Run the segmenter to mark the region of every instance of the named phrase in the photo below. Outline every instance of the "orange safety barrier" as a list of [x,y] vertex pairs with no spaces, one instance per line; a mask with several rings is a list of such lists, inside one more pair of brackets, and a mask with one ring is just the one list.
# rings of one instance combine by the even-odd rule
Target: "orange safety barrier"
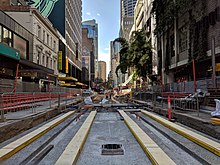
[[7,111],[14,110],[14,109],[19,110],[21,109],[33,107],[33,103],[38,102],[52,100],[59,98],[57,97],[63,98],[67,98],[65,99],[71,98],[75,96],[75,94],[61,93],[63,94],[53,93],[24,93],[26,94],[22,93],[24,94],[4,94],[0,95],[0,96],[2,99],[3,110]]

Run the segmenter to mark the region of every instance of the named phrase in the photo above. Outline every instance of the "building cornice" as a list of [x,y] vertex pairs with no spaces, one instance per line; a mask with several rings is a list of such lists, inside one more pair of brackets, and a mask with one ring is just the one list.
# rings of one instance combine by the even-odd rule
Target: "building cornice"
[[50,31],[58,38],[59,38],[59,36],[56,31],[54,27],[53,28],[52,23],[50,23],[48,19],[42,16],[39,11],[35,8],[31,8],[30,6],[0,6],[0,10],[1,10],[5,12],[30,12],[37,16],[37,18],[39,18]]
[[52,24],[49,24],[49,20],[41,15],[39,11],[38,10],[34,8],[30,8],[30,11],[37,16],[38,19],[39,17],[40,21],[41,21],[45,24],[43,25],[47,25],[46,26],[58,39],[59,37],[59,36],[56,31],[54,27],[53,28]]

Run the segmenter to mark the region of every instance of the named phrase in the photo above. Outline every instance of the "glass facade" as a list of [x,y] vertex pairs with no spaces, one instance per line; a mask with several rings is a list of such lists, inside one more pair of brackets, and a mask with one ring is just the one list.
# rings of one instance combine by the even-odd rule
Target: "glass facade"
[[130,16],[133,17],[134,15],[134,8],[136,4],[137,0],[121,0],[121,8],[122,12],[121,10],[122,17],[126,16]]
[[15,33],[13,36],[13,47],[18,50],[20,51],[20,53],[21,59],[27,59],[27,41],[26,41],[17,35]]
[[20,52],[21,58],[22,59],[27,59],[27,54],[28,42],[16,34],[14,33],[10,30],[0,25],[0,42],[1,42],[9,46],[14,48]]
[[[94,43],[94,61],[93,60],[91,57],[91,61],[94,62],[94,63],[95,69],[95,77],[98,77],[98,25],[95,20],[88,20],[90,21],[86,21],[82,23],[82,28],[84,28],[88,29],[88,38],[92,38]],[[92,74],[92,71],[91,72]]]
[[5,13],[2,11],[0,11],[0,42],[1,42],[20,51],[21,53],[21,59],[32,60],[33,56],[33,35],[13,19]]
[[3,43],[7,44],[8,46],[12,47],[12,32],[7,29],[3,27]]
[[95,26],[94,26],[83,24],[82,27],[88,29],[88,38],[94,38],[98,37],[98,28]]

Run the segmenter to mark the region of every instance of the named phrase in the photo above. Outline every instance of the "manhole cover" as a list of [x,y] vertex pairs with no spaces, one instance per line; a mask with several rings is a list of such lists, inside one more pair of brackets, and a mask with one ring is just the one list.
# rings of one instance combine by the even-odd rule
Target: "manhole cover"
[[124,151],[122,145],[123,144],[105,144],[103,145],[102,146],[102,155],[124,155]]

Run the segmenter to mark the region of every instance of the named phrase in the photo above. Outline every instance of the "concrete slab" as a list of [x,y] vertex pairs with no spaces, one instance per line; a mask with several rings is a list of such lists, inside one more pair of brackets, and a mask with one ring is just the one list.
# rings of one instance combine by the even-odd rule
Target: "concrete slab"
[[[2,142],[17,135],[18,134],[35,126],[36,126],[41,123],[60,114],[60,111],[56,108],[49,108],[49,101],[45,101],[47,102],[39,102],[36,104],[41,104],[40,108],[36,106],[34,110],[30,109],[23,110],[15,112],[9,112],[5,115],[7,120],[3,122],[0,123],[0,142]],[[81,101],[81,98],[76,98],[78,99],[73,98],[75,99],[73,100],[62,101],[61,108],[61,109],[65,109],[67,105],[71,105],[77,102],[77,103]],[[52,103],[52,107],[57,105],[57,101],[55,99]]]
[[[205,113],[204,114],[201,110],[198,117],[196,110],[194,112],[190,111],[186,111],[176,110],[172,109],[172,117],[175,118],[176,121],[190,127],[206,134],[215,138],[220,139],[220,126],[215,124],[211,123],[211,114]],[[167,116],[167,104],[163,104],[163,107],[161,106],[162,104],[157,104],[157,107],[155,107],[154,112],[164,116]],[[148,105],[150,106],[148,107],[152,107],[152,103],[150,102],[145,101],[141,100],[132,100],[135,101],[137,103],[141,103],[145,105]],[[149,110],[147,107],[147,106],[143,108]]]
[[[148,158],[137,142],[132,134],[123,121],[120,120],[120,114],[112,112],[108,112],[106,113],[98,113],[93,124],[83,149],[76,164],[79,165],[89,165],[93,164],[100,165],[104,164],[107,165],[117,164],[124,165],[133,165],[152,164]],[[122,144],[124,149],[124,155],[101,155],[101,149],[103,144],[111,144],[113,143],[118,144]]]
[[171,122],[159,116],[147,111],[143,110],[142,109],[142,113],[155,120],[167,127],[183,136],[203,147],[217,155],[220,156],[220,150],[217,148],[220,148],[220,143],[219,143],[201,135],[195,132],[185,128],[181,126]]

